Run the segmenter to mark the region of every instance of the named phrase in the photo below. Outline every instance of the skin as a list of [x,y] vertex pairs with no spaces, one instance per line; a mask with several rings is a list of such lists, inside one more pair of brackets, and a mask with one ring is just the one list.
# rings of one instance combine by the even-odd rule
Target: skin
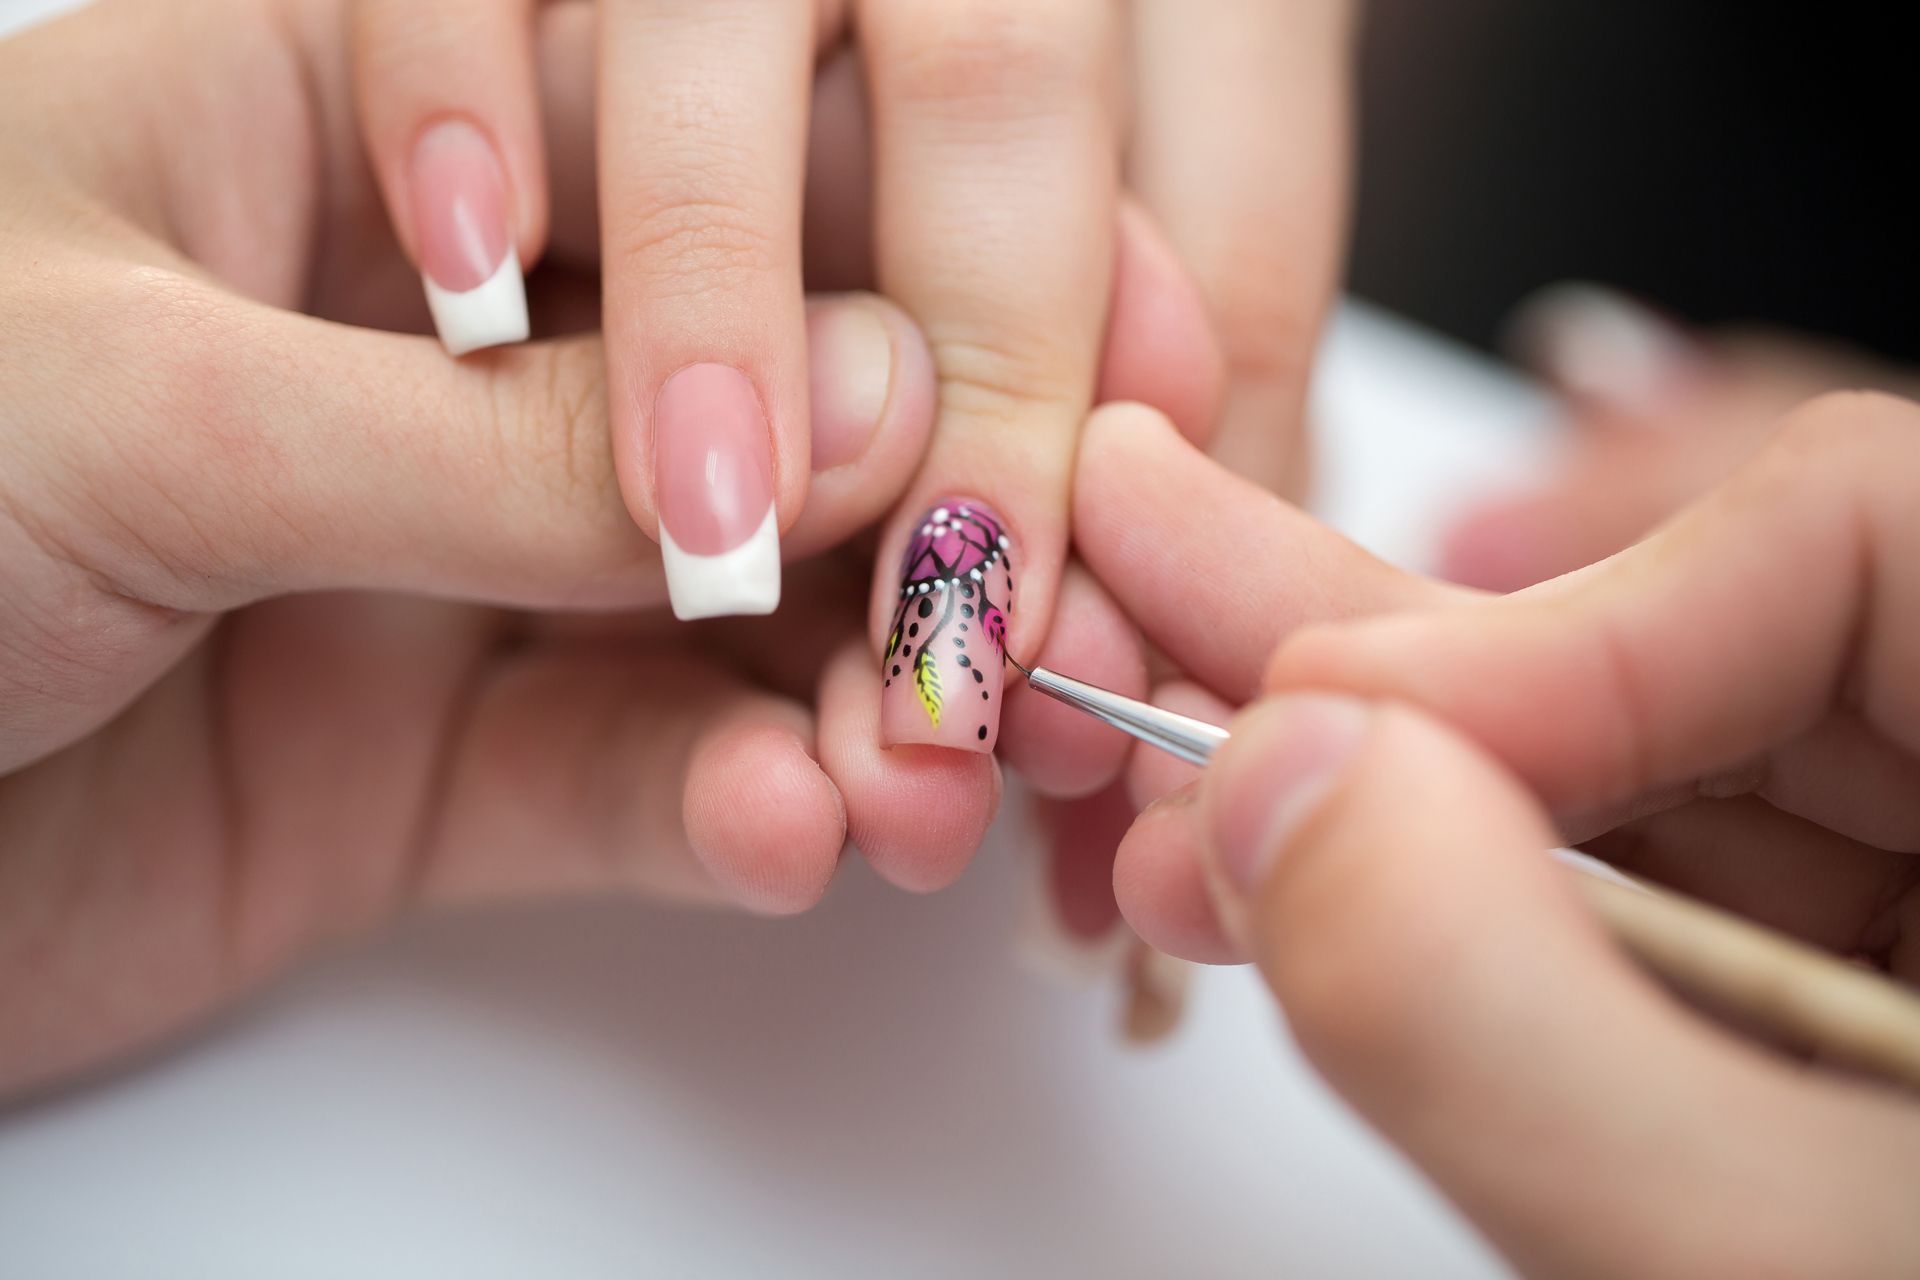
[[[1117,877],[1156,891],[1120,899],[1143,937],[1255,961],[1285,1010],[1292,1033],[1331,1085],[1422,1168],[1524,1273],[1557,1275],[1888,1275],[1920,1256],[1910,1191],[1920,1173],[1920,1110],[1909,1096],[1793,1063],[1702,1020],[1624,961],[1541,850],[1571,839],[1631,870],[1916,983],[1920,968],[1920,670],[1911,659],[1920,634],[1919,406],[1887,396],[1853,393],[1820,397],[1786,417],[1756,458],[1646,541],[1589,569],[1504,597],[1479,597],[1397,576],[1200,458],[1143,409],[1096,414],[1079,473],[1082,523],[1110,510],[1125,480],[1116,458],[1169,478],[1184,524],[1157,510],[1141,521],[1152,532],[1095,566],[1127,603],[1156,597],[1183,605],[1142,619],[1150,634],[1228,703],[1253,702],[1206,776],[1147,809],[1123,844]],[[1184,582],[1177,565],[1228,558],[1245,571]],[[1372,578],[1372,592],[1330,599],[1326,583]]]
[[1805,335],[1760,331],[1731,331],[1688,337],[1684,371],[1655,395],[1617,396],[1569,387],[1552,360],[1531,360],[1530,370],[1561,396],[1572,449],[1557,473],[1538,488],[1493,499],[1469,514],[1444,537],[1440,573],[1451,580],[1491,590],[1514,591],[1596,561],[1636,541],[1693,499],[1725,479],[1765,443],[1779,417],[1809,398],[1829,391],[1872,388],[1911,396],[1920,386],[1911,372]]
[[[427,336],[416,276],[391,234],[353,127],[340,4],[108,3],[0,43],[0,247],[13,267],[0,282],[0,748],[0,1092],[18,1092],[109,1062],[185,1028],[319,943],[438,905],[610,890],[774,913],[804,909],[826,887],[851,832],[897,880],[924,887],[956,873],[992,817],[1000,782],[992,761],[886,761],[858,720],[875,706],[859,615],[870,563],[857,552],[826,554],[884,513],[914,476],[933,426],[933,372],[920,334],[900,311],[872,298],[819,299],[814,305],[875,307],[892,338],[892,388],[859,461],[815,476],[807,509],[785,540],[796,599],[777,619],[682,628],[663,618],[660,557],[626,514],[608,445],[601,341],[573,336],[453,363]],[[1115,263],[1137,305],[1110,318],[1116,346],[1206,348],[1204,315],[1123,251]],[[598,311],[591,283],[559,273],[531,299],[548,330],[576,328]],[[1176,407],[1209,397],[1188,371],[1137,366],[1106,373],[1107,383]],[[1104,595],[1088,588],[1079,636],[1132,635]],[[943,824],[926,824],[915,786],[943,796]]]
[[[619,0],[595,6],[510,0],[359,0],[351,7],[357,100],[374,166],[404,246],[415,243],[404,186],[413,141],[437,118],[470,118],[495,140],[512,188],[522,260],[578,257],[587,231],[603,266],[613,449],[624,499],[641,528],[657,531],[650,420],[654,389],[674,370],[702,360],[730,364],[755,380],[769,414],[779,525],[789,529],[806,502],[808,445],[799,301],[803,268],[836,287],[874,287],[901,304],[927,334],[939,385],[935,435],[923,467],[881,535],[868,624],[877,654],[899,585],[891,578],[902,547],[932,501],[954,495],[982,500],[1004,516],[1023,563],[1010,620],[1012,653],[1030,661],[1044,650],[1068,569],[1068,492],[1077,434],[1096,393],[1112,399],[1099,359],[1120,301],[1115,252],[1126,258],[1124,218],[1156,225],[1193,278],[1223,352],[1167,351],[1158,359],[1195,361],[1190,385],[1227,376],[1225,395],[1165,406],[1263,484],[1302,484],[1300,413],[1309,363],[1337,271],[1346,186],[1346,109],[1351,6],[1338,0],[1293,5],[1238,0],[1197,21],[1171,0],[1059,0],[780,0]],[[540,117],[540,84],[590,82],[597,61],[597,111],[585,134]],[[810,78],[816,160],[803,161]],[[574,33],[557,55],[542,51],[557,27]],[[597,189],[598,228],[576,224]],[[820,159],[822,132],[851,140]],[[591,174],[564,177],[589,155]]]

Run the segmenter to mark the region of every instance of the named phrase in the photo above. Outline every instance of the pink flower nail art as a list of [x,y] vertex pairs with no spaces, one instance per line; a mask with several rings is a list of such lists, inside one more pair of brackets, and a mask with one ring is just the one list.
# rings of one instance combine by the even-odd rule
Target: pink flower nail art
[[999,517],[983,504],[965,499],[949,499],[936,505],[914,530],[903,559],[901,589],[883,659],[881,737],[887,746],[914,742],[989,753],[997,740],[1005,649],[1006,611],[1012,594],[1011,545]]

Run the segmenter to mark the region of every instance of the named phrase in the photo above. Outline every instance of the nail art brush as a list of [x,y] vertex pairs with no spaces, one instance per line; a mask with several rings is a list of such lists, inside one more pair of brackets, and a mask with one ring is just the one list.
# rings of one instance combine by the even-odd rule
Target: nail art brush
[[[1637,880],[1573,850],[1551,851],[1573,874],[1573,881],[1620,945],[1644,967],[1701,1004],[1825,1061],[1920,1090],[1920,996],[1886,976],[1849,963],[1786,936],[1690,898]],[[1230,735],[1226,730],[1040,667],[1030,669],[1008,657],[1032,688],[1187,762],[1204,767]]]

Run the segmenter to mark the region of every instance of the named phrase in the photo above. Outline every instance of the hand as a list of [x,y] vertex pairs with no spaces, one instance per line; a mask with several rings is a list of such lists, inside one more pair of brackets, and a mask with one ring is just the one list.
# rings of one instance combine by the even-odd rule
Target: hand
[[[1920,970],[1911,930],[1920,910],[1920,578],[1911,568],[1920,549],[1920,408],[1885,396],[1847,395],[1816,400],[1790,417],[1755,461],[1651,539],[1592,569],[1499,599],[1440,593],[1393,616],[1292,628],[1259,681],[1270,696],[1233,721],[1234,738],[1201,781],[1143,814],[1122,857],[1162,867],[1190,858],[1202,872],[1230,950],[1260,965],[1305,1052],[1343,1095],[1416,1161],[1524,1271],[1552,1275],[1889,1274],[1920,1256],[1910,1190],[1920,1173],[1920,1107],[1908,1096],[1792,1064],[1687,1012],[1620,957],[1542,850],[1571,838],[1632,871],[1915,982]],[[1215,476],[1235,538],[1263,537]],[[1294,563],[1294,595],[1268,604],[1289,621],[1314,585]],[[1237,677],[1247,648],[1229,631],[1217,671]],[[1292,513],[1269,510],[1263,546],[1273,546]],[[1296,537],[1305,557],[1327,549]]]
[[[828,556],[795,568],[796,601],[774,621],[672,629],[651,613],[565,619],[460,604],[606,611],[664,602],[664,566],[621,506],[607,448],[599,342],[574,338],[453,364],[427,340],[391,332],[425,322],[352,136],[339,7],[181,3],[98,6],[0,45],[8,98],[0,108],[0,243],[16,266],[0,284],[0,970],[0,1093],[38,1083],[152,1041],[260,980],[313,942],[440,902],[619,887],[676,899],[792,912],[818,899],[850,831],[893,878],[916,885],[956,874],[994,813],[999,776],[984,758],[896,759],[878,747],[870,661],[858,623],[867,562]],[[847,295],[811,302],[812,423],[843,459],[815,474],[809,507],[784,544],[790,556],[825,551],[886,509],[915,470],[932,424],[932,364],[912,324],[878,299]],[[1167,324],[1166,296],[1146,277],[1111,322],[1116,335]],[[580,321],[580,280],[536,281],[534,312],[559,329]],[[1176,402],[1191,377],[1142,363],[1125,374],[1149,398]],[[1081,637],[1124,626],[1109,612],[1083,615]]]
[[[295,313],[309,299],[335,317],[403,319],[378,301],[405,261],[386,243],[345,122],[344,60],[290,39],[268,6],[105,5],[1,45],[0,241],[13,268],[0,283],[0,976],[0,1093],[35,1084],[150,1042],[260,980],[308,945],[424,904],[620,886],[665,898],[791,911],[817,898],[838,860],[847,819],[841,793],[815,762],[814,659],[857,638],[858,585],[834,587],[830,563],[806,571],[840,610],[784,614],[777,647],[760,632],[666,633],[641,616],[616,633],[454,602],[623,609],[665,599],[660,555],[625,516],[606,453],[598,342],[572,339],[456,366],[427,341]],[[848,460],[820,478],[788,552],[827,547],[880,513],[913,473],[931,425],[932,373],[917,332],[886,303],[848,296],[815,307],[830,326],[878,322],[880,349],[814,342],[819,428],[854,443]],[[838,397],[860,381],[893,389],[862,416]]]
[[1783,413],[1826,391],[1872,388],[1910,395],[1920,390],[1920,379],[1905,371],[1805,335],[1735,330],[1696,335],[1640,304],[1598,286],[1571,284],[1553,287],[1522,305],[1511,328],[1516,356],[1560,397],[1571,441],[1568,455],[1547,484],[1481,504],[1457,524],[1444,541],[1440,572],[1451,580],[1492,590],[1512,591],[1599,560],[1628,545],[1735,471],[1765,443]]
[[[997,637],[1031,659],[1046,642],[1065,575],[1068,482],[1077,432],[1093,395],[1137,395],[1126,371],[1142,363],[1183,365],[1196,392],[1166,406],[1194,432],[1214,426],[1216,356],[1205,342],[1167,345],[1167,325],[1110,330],[1107,317],[1129,313],[1128,274],[1185,277],[1145,214],[1119,202],[1123,154],[1150,213],[1164,219],[1224,333],[1232,378],[1222,440],[1275,476],[1292,455],[1307,366],[1335,270],[1342,199],[1348,7],[1343,3],[1232,6],[1204,20],[1163,0],[1030,4],[1020,0],[813,0],[755,5],[674,0],[537,7],[523,0],[359,0],[353,9],[359,104],[371,156],[401,239],[459,325],[496,295],[491,278],[544,254],[577,263],[591,189],[554,171],[581,167],[582,136],[541,117],[541,91],[579,105],[598,67],[598,255],[604,267],[613,448],[622,491],[637,523],[663,541],[676,608],[684,615],[766,611],[779,590],[773,545],[802,510],[810,470],[800,302],[803,256],[816,282],[880,286],[926,329],[940,385],[937,433],[925,467],[882,537],[870,620],[876,651],[886,649],[902,599],[902,550],[922,530],[949,569],[963,535],[980,561],[953,575],[921,555],[915,594],[980,568]],[[924,620],[938,635],[932,656],[901,628],[902,678],[883,676],[885,740],[989,752],[999,734],[998,664],[959,664],[960,608]],[[1135,127],[1123,124],[1131,72],[1139,76]],[[1103,335],[1120,377],[1099,377]],[[966,528],[929,518],[946,506]],[[814,95],[812,156],[805,125]]]

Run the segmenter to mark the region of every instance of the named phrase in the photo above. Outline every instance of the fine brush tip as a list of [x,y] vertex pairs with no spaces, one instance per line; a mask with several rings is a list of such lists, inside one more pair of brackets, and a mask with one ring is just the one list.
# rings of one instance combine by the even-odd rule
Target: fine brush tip
[[1031,669],[1025,666],[1015,659],[1013,659],[1010,653],[1005,655],[1006,661],[1012,665],[1030,680],[1033,674]]

